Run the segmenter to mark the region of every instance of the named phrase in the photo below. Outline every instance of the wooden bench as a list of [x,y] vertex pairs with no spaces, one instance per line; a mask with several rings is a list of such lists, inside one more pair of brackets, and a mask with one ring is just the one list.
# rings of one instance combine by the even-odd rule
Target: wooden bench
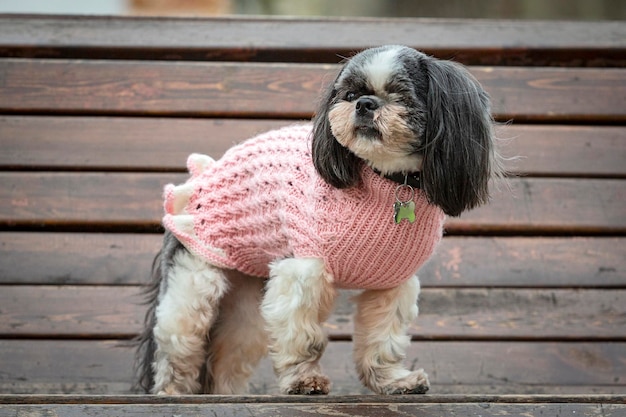
[[[505,413],[624,415],[626,398],[626,29],[621,22],[536,22],[394,19],[192,19],[18,16],[0,15],[0,416],[18,413],[76,415],[86,412],[117,416],[121,411],[154,415],[205,413],[272,415],[359,413],[363,415],[500,415]],[[331,341],[322,363],[334,382],[333,396],[312,398],[275,396],[275,382],[269,362],[265,360],[251,383],[251,396],[161,398],[130,393],[133,350],[123,344],[139,332],[145,309],[138,294],[161,242],[162,185],[185,180],[185,156],[196,151],[219,157],[229,146],[261,131],[310,118],[323,86],[332,80],[342,55],[381,43],[404,43],[441,58],[453,58],[467,65],[492,96],[496,120],[511,123],[500,130],[500,137],[509,138],[504,154],[522,156],[507,167],[518,175],[510,180],[511,188],[495,194],[492,204],[447,222],[444,243],[420,274],[423,287],[419,317],[411,330],[414,340],[407,359],[409,366],[426,368],[433,386],[426,396],[379,397],[362,388],[351,365],[351,307],[345,294],[327,325]]]

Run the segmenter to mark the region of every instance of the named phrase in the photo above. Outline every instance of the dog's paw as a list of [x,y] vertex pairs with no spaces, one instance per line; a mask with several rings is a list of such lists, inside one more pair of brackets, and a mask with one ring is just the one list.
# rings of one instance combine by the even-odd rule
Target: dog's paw
[[382,390],[384,394],[396,395],[409,394],[424,394],[429,390],[430,386],[427,374],[421,369],[419,369],[402,378],[397,380],[383,388]]
[[327,377],[320,375],[312,376],[294,382],[287,391],[287,394],[294,395],[325,395],[329,393],[331,384],[330,380]]

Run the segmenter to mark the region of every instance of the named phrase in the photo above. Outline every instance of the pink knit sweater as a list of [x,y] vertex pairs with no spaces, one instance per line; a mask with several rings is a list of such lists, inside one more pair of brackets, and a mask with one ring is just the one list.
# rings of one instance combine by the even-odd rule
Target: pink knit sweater
[[328,185],[317,173],[312,163],[310,148],[311,125],[297,125],[262,134],[230,149],[218,162],[199,154],[190,155],[188,162],[191,178],[181,186],[168,185],[165,189],[165,214],[163,224],[193,253],[220,267],[239,270],[249,275],[267,277],[269,262],[287,257],[311,257],[323,259],[337,286],[345,288],[381,289],[394,287],[410,278],[431,255],[440,239],[445,215],[438,207],[429,204],[421,190],[415,190],[416,222],[395,224],[393,207],[397,184],[380,176],[364,164],[361,184],[357,187],[341,190]]

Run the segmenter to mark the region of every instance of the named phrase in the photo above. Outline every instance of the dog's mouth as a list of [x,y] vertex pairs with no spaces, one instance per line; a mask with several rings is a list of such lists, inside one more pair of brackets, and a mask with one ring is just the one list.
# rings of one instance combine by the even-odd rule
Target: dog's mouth
[[371,125],[364,124],[362,125],[356,125],[355,130],[358,136],[369,139],[377,140],[381,140],[382,136],[378,129]]

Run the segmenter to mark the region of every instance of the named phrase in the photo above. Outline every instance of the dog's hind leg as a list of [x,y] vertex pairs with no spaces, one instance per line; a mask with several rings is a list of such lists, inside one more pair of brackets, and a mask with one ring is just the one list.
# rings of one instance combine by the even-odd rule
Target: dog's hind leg
[[429,388],[428,376],[422,369],[411,371],[405,369],[402,363],[405,357],[405,352],[411,340],[406,333],[409,325],[418,316],[417,300],[420,289],[418,278],[414,277],[396,288],[385,290],[366,290],[356,297],[357,309],[355,317],[354,350],[357,372],[362,382],[369,388],[379,394],[412,394],[425,393]]
[[230,286],[229,290],[220,304],[219,316],[210,333],[208,349],[207,372],[204,391],[211,394],[241,394],[247,391],[249,379],[259,362],[267,353],[268,339],[264,321],[260,313],[260,307],[265,281],[260,278],[247,276],[236,271],[228,271]]
[[208,332],[215,320],[220,301],[228,287],[228,281],[224,271],[208,264],[183,248],[175,252],[165,278],[167,282],[159,297],[155,313],[156,321],[153,331],[156,347],[154,358],[154,385],[151,392],[161,394],[186,394],[199,393],[201,389],[199,378],[202,367],[206,360],[206,345]]
[[330,312],[336,294],[333,285],[333,278],[325,269],[324,262],[318,259],[309,258],[305,259],[285,259],[271,264],[270,277],[262,304],[262,313],[267,325],[270,337],[270,353],[278,380],[280,392],[284,394],[327,394],[330,389],[330,381],[321,371],[319,362],[328,341],[321,325]]

